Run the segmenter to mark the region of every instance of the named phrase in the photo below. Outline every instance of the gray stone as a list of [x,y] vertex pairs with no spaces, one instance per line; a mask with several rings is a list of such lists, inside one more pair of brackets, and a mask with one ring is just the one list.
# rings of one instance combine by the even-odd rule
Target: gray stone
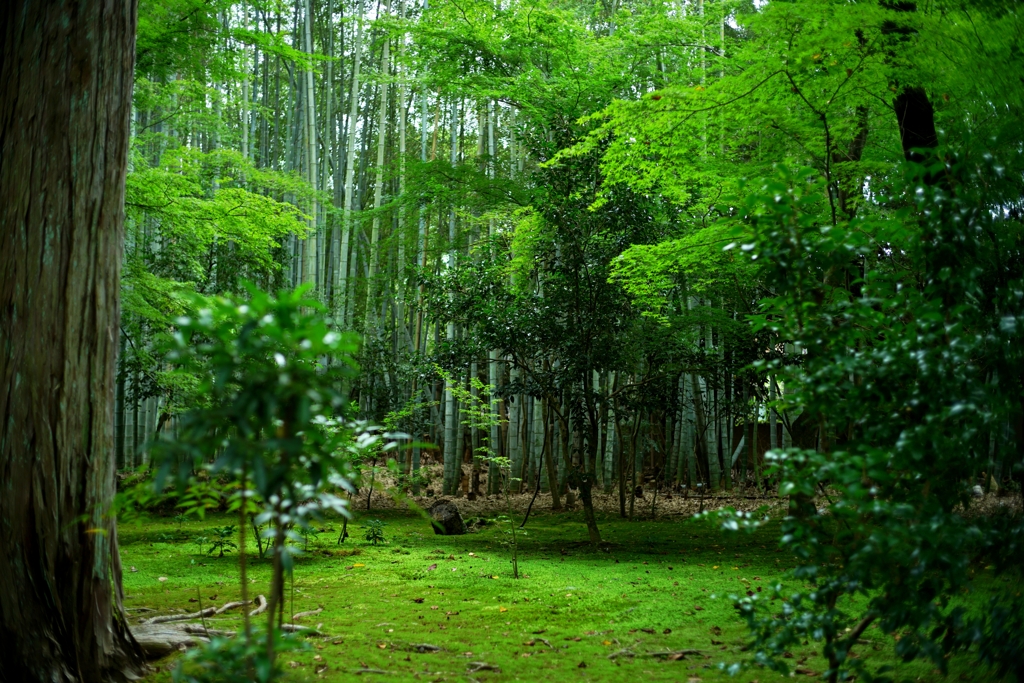
[[433,522],[435,534],[442,535],[461,535],[467,532],[466,526],[457,506],[453,501],[442,499],[434,503],[430,508],[430,512]]

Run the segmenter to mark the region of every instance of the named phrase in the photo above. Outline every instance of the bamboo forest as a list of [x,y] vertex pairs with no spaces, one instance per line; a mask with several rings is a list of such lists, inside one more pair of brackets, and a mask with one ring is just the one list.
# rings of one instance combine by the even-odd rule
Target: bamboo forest
[[1024,682],[1024,8],[1015,0],[122,0],[9,0],[0,12],[0,683],[211,683],[291,681],[859,681]]

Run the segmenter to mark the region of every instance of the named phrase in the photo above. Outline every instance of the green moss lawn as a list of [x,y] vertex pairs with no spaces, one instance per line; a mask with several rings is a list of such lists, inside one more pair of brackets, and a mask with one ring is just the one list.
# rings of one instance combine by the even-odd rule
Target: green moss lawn
[[[420,516],[390,511],[363,515],[385,521],[387,544],[374,547],[364,541],[359,519],[349,525],[351,536],[342,546],[335,544],[342,524],[331,519],[297,562],[286,615],[319,609],[324,611],[298,622],[319,629],[324,637],[308,637],[309,652],[286,655],[289,676],[295,681],[410,680],[449,681],[777,681],[784,677],[761,668],[730,677],[717,666],[744,658],[745,631],[727,596],[765,589],[777,581],[789,558],[778,550],[770,529],[754,535],[722,535],[707,523],[683,520],[629,522],[611,517],[599,519],[607,547],[594,551],[588,546],[581,513],[534,514],[520,540],[520,580],[513,579],[504,534],[495,523],[463,537],[437,536]],[[212,516],[202,521],[155,518],[120,525],[126,601],[132,620],[225,603],[240,598],[236,552],[202,554],[192,538],[214,536],[211,528],[235,522],[227,516]],[[989,680],[968,656],[952,660],[948,677],[922,662],[901,664],[892,658],[893,637],[870,628],[858,655],[895,664],[899,680]],[[791,655],[797,679],[818,680],[825,666],[813,641]],[[250,597],[266,593],[271,563],[250,557]],[[209,627],[234,630],[242,623],[239,610],[206,620]],[[152,681],[168,680],[173,657],[157,662]],[[694,654],[678,655],[681,650],[700,650]]]

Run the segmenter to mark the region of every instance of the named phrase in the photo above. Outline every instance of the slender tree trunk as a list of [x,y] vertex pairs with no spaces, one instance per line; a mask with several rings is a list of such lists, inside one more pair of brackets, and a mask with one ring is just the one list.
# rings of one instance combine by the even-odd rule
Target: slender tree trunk
[[[456,428],[457,399],[451,389],[451,381],[458,381],[458,377],[452,377],[446,380],[445,393],[445,442],[444,446],[445,478],[444,482],[445,494],[454,495],[458,488],[461,471],[461,443],[455,444],[459,432]],[[453,206],[449,210],[448,258],[447,267],[454,268],[458,256],[456,245],[456,219],[455,210]],[[456,165],[458,154],[458,142],[457,129],[458,109],[457,102],[453,97],[451,112],[450,135],[450,162],[452,166]],[[456,323],[449,321],[446,326],[446,339],[450,346],[457,338]]]
[[[522,452],[520,440],[523,396],[520,394],[513,397],[512,403],[508,405],[508,439],[507,453],[510,460],[510,476],[516,476],[519,480],[510,483],[511,489],[517,493],[522,491]],[[518,373],[517,369],[512,369],[510,373],[510,382],[516,382]]]
[[137,15],[134,1],[84,0],[77,2],[10,2],[0,8],[0,241],[0,427],[0,643],[0,680],[15,682],[130,681],[143,673],[140,651],[128,629],[122,606],[121,571],[112,505],[114,490],[113,416],[119,313],[119,282],[123,243],[123,209]]
[[777,413],[774,404],[778,397],[778,384],[774,375],[770,378],[769,393],[769,400],[771,404],[769,410],[769,448],[774,451],[778,449],[778,424]]
[[544,398],[542,402],[542,415],[544,439],[543,455],[546,468],[548,487],[552,497],[552,510],[559,511],[563,508],[559,493],[559,485],[554,453],[555,449],[554,426],[550,416],[553,411],[549,404],[551,399]]
[[[328,57],[324,87],[323,145],[324,149],[320,175],[320,189],[326,192],[330,175],[329,169],[336,147],[334,112],[334,63],[335,51],[334,40],[335,36],[333,0],[328,0],[326,27],[327,31],[326,42]],[[336,229],[332,231],[332,223],[336,226],[336,218],[332,216],[329,221],[325,211],[322,222],[323,229],[320,234],[318,281],[317,288],[322,294],[322,300],[327,301],[333,284],[332,274],[337,265],[336,251],[339,246],[336,236]],[[331,250],[327,249],[329,241]]]
[[[493,183],[495,175],[494,157],[496,152],[495,139],[495,113],[493,100],[488,100],[487,121],[488,158],[487,163],[488,176]],[[500,378],[499,365],[499,354],[497,350],[491,350],[489,354],[488,373],[488,382],[492,388],[490,394],[490,409],[492,413],[499,413],[498,401],[495,397]],[[496,422],[490,426],[489,445],[494,456],[501,456],[500,439],[500,425]],[[492,461],[488,469],[488,493],[499,493],[499,471]],[[491,241],[495,238],[495,220],[491,218],[488,225],[488,236]]]
[[[374,334],[372,330],[376,325],[377,275],[379,264],[379,249],[381,226],[379,210],[383,202],[384,186],[384,167],[390,86],[387,81],[390,73],[390,36],[384,35],[381,63],[382,81],[380,87],[380,96],[378,116],[376,167],[375,185],[369,259],[369,281],[367,287],[367,302],[365,316],[365,327],[367,335]],[[390,7],[387,3],[383,10],[386,15]]]
[[[318,189],[318,164],[314,73],[311,67],[305,71],[305,135],[307,146],[307,180],[314,191]],[[317,249],[318,232],[317,219],[319,210],[317,200],[314,195],[309,212],[309,231],[305,243],[301,280],[304,283],[316,283]],[[304,35],[305,51],[311,58],[314,53],[312,38],[312,25],[313,19],[310,0],[304,0]]]
[[[396,313],[401,332],[407,343],[404,347],[414,352],[413,343],[413,335],[409,334],[409,327],[406,321],[406,284],[407,280],[406,229],[406,218],[404,198],[406,187],[407,121],[406,97],[407,93],[405,67],[406,35],[399,35],[399,58],[395,67],[395,74],[399,83],[397,105],[399,146],[398,157],[399,172],[398,193],[403,200],[398,210],[397,219],[397,240],[398,244]],[[400,2],[400,18],[403,22],[406,17],[406,0]],[[396,365],[399,360],[396,356]]]
[[335,274],[335,297],[334,307],[336,319],[340,319],[345,326],[353,323],[347,312],[353,308],[349,304],[354,295],[349,290],[350,257],[354,262],[355,248],[350,246],[354,229],[352,217],[355,174],[356,130],[359,108],[360,77],[362,32],[362,1],[357,0],[359,7],[356,18],[356,28],[353,43],[353,70],[348,123],[347,140],[346,170],[344,189],[344,202],[341,241],[339,252],[339,264]]
[[[250,85],[246,60],[244,57],[241,65],[241,69],[244,74],[242,84],[242,95],[241,138],[242,156],[248,160],[249,154],[249,93]],[[243,30],[248,31],[249,12],[248,1],[243,0]],[[242,52],[247,55],[247,50]]]

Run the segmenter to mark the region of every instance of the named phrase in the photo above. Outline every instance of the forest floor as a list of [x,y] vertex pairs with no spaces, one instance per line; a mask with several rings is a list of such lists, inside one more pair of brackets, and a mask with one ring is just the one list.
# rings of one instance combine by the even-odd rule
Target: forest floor
[[[506,523],[492,522],[465,536],[436,536],[424,517],[396,509],[361,511],[348,527],[351,536],[339,547],[340,520],[324,523],[296,564],[284,615],[323,609],[299,622],[319,630],[323,637],[306,637],[309,651],[285,654],[289,680],[300,681],[556,681],[621,681],[636,677],[645,681],[782,681],[784,676],[756,667],[731,678],[717,666],[743,660],[747,633],[728,596],[770,589],[791,560],[778,546],[771,527],[753,534],[724,535],[709,523],[668,515],[655,520],[629,522],[609,513],[598,514],[604,545],[596,551],[589,546],[581,511],[552,513],[536,506],[524,532],[519,532],[520,580],[512,578]],[[133,623],[155,615],[190,612],[240,599],[238,560],[233,551],[220,557],[195,543],[197,537],[215,538],[214,528],[235,523],[235,516],[213,515],[199,522],[157,517],[119,525],[127,607]],[[952,658],[946,677],[925,662],[901,663],[894,657],[892,636],[870,628],[857,655],[874,662],[893,664],[897,680],[940,681],[991,681],[970,656]],[[826,666],[813,642],[792,653],[791,665],[800,679],[817,680]],[[250,599],[267,592],[271,563],[256,558],[249,536]],[[382,519],[387,543],[375,546],[365,541],[360,522]],[[239,610],[206,619],[207,627],[234,631],[242,624]],[[173,657],[157,662],[149,681],[167,681],[175,664]]]

